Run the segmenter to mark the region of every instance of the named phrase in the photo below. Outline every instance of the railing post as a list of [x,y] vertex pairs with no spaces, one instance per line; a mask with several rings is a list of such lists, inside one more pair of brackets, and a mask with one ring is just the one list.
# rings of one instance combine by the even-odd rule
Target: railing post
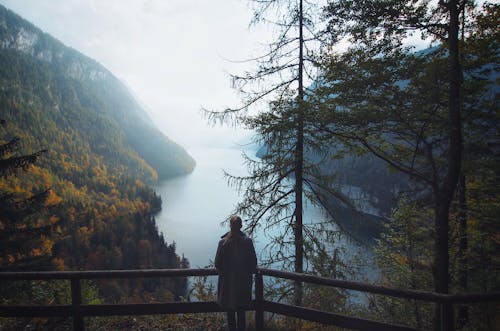
[[256,305],[255,310],[256,308],[255,315],[255,327],[257,331],[261,331],[264,330],[264,319],[263,302],[264,298],[263,293],[263,278],[262,271],[258,270],[255,276],[255,289]]
[[440,306],[441,314],[441,330],[444,331],[454,331],[454,323],[453,308],[451,303],[447,302],[443,303],[442,302]]
[[82,302],[81,287],[80,279],[77,277],[71,277],[71,294],[73,313],[73,331],[84,331],[84,323],[80,308]]

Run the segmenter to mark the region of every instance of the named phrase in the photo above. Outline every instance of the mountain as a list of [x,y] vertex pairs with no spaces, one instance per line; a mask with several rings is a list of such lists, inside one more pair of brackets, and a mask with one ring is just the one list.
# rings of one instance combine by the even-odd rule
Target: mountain
[[[0,270],[75,270],[161,268],[181,268],[189,265],[187,260],[178,256],[173,242],[167,244],[168,234],[159,234],[154,216],[161,208],[161,199],[151,187],[157,180],[187,173],[193,170],[195,163],[182,147],[169,139],[159,131],[126,87],[102,65],[63,44],[4,7],[0,6],[0,161],[3,166],[10,160],[44,150],[34,163],[16,163],[17,171],[0,176],[0,205],[19,209],[8,213],[0,207]],[[173,280],[102,281],[94,283],[100,297],[115,303],[127,297],[137,301],[144,297],[178,297],[185,294],[187,283],[184,278]],[[31,293],[45,290],[39,286],[28,289],[12,285],[0,288],[0,296],[13,303],[30,300]],[[46,297],[57,305],[63,296]],[[33,197],[45,197],[34,208]],[[53,293],[66,290],[53,288]]]
[[[101,144],[92,144],[97,153],[116,155],[116,149],[122,150],[128,157],[122,157],[122,162],[139,164],[155,180],[157,176],[162,179],[187,173],[193,170],[195,163],[183,148],[162,134],[154,125],[145,111],[134,98],[125,85],[103,66],[73,49],[69,48],[4,7],[0,7],[0,48],[2,52],[2,93],[13,93],[16,82],[23,85],[26,91],[29,88],[45,107],[43,114],[52,116],[58,129],[64,129],[69,126],[75,126],[77,121],[82,124],[78,131],[91,138],[97,129],[103,134]],[[31,67],[38,67],[36,73],[28,72],[22,68]],[[113,141],[108,141],[109,136],[116,137]]]

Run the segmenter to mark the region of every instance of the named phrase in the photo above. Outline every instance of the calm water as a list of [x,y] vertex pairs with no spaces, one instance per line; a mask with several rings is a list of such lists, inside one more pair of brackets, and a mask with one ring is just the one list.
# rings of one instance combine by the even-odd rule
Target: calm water
[[239,198],[237,192],[228,186],[223,175],[223,169],[232,174],[244,174],[244,169],[241,164],[241,150],[226,148],[205,148],[188,151],[197,162],[196,168],[191,174],[162,182],[156,189],[163,199],[162,212],[156,217],[159,230],[163,232],[168,243],[175,242],[178,254],[184,254],[189,260],[192,267],[205,267],[214,258],[216,249],[220,236],[224,234],[226,230],[220,223],[230,214]]
[[[240,198],[236,190],[228,186],[223,174],[223,170],[235,175],[246,175],[246,170],[243,162],[241,146],[233,148],[204,148],[188,150],[197,162],[197,166],[191,174],[166,181],[159,184],[155,191],[161,195],[163,202],[163,211],[156,217],[159,230],[163,232],[168,243],[175,242],[178,254],[184,254],[190,261],[192,267],[205,267],[214,259],[216,248],[221,235],[226,232],[226,227],[220,224],[229,215]],[[371,250],[353,241],[348,237],[344,236],[336,244],[345,247],[346,253],[344,257],[347,263],[355,263],[354,256],[359,255],[371,261],[373,254]],[[327,217],[321,208],[306,203],[304,214],[304,223],[322,221]],[[268,239],[262,233],[254,238],[257,254],[262,251]],[[373,278],[373,268],[369,268],[358,274],[358,278]],[[248,149],[244,151],[249,155],[254,155],[256,150]]]

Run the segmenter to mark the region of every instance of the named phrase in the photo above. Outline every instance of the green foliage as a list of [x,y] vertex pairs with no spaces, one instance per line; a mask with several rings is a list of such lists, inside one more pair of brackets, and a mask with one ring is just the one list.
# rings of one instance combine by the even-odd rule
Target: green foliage
[[[0,39],[4,45],[0,50],[0,105],[2,121],[5,127],[0,136],[0,154],[2,161],[0,184],[0,237],[2,244],[0,265],[2,269],[35,270],[178,268],[188,265],[187,261],[176,255],[174,244],[167,244],[163,234],[159,234],[154,216],[161,208],[161,200],[149,186],[160,178],[177,175],[192,170],[194,162],[181,147],[170,141],[156,129],[147,116],[123,85],[105,69],[94,61],[63,45],[0,5]],[[97,281],[87,290],[84,285],[84,300],[91,302],[109,301],[114,302],[154,300],[173,300],[185,295],[187,282],[185,278],[173,279],[153,279],[116,282]],[[56,285],[6,285],[1,290],[1,300],[25,296],[29,299],[44,298],[52,303],[67,298],[67,292]],[[24,48],[16,43],[23,38],[34,42]],[[45,156],[32,165],[41,149],[47,149]],[[28,157],[12,159],[18,151],[16,146]],[[14,215],[25,214],[29,216],[21,222]],[[29,172],[13,172],[18,168],[29,168]],[[35,263],[34,257],[44,260]],[[40,208],[35,208],[35,199]],[[8,222],[16,218],[16,223]]]
[[[381,267],[389,284],[407,287],[422,281],[423,288],[430,288],[430,278],[436,291],[445,293],[457,289],[464,290],[458,282],[465,275],[469,281],[466,291],[481,283],[472,280],[481,274],[486,285],[481,289],[488,292],[495,281],[485,274],[494,275],[496,267],[494,248],[499,229],[490,220],[490,212],[496,209],[498,192],[490,183],[497,182],[498,154],[498,29],[494,19],[498,16],[498,6],[490,4],[477,11],[470,1],[424,2],[390,1],[331,1],[326,13],[329,18],[329,31],[334,42],[346,37],[354,43],[343,53],[327,52],[323,61],[325,77],[312,103],[316,105],[317,112],[312,114],[318,125],[320,140],[330,136],[344,143],[358,153],[369,153],[385,161],[390,167],[407,175],[412,184],[405,196],[410,199],[407,206],[398,210],[411,220],[411,224],[399,219],[401,215],[395,214],[385,235],[387,249],[380,251]],[[409,311],[413,312],[411,323],[427,328],[421,314],[428,316],[433,308],[391,300],[375,300],[382,318],[406,320]],[[441,42],[438,46],[412,54],[402,42],[413,33],[431,35]],[[414,257],[425,252],[426,260],[434,259],[433,269],[419,270]],[[460,199],[460,192],[454,193],[460,175],[465,176],[466,199]],[[431,207],[433,211],[432,233],[428,232],[430,221],[422,223],[414,215],[425,216]],[[462,27],[463,38],[458,46],[458,19],[464,20]],[[479,262],[478,255],[488,258],[481,263],[484,273],[472,266]],[[471,201],[470,187],[474,193],[484,192],[479,200]],[[461,240],[465,237],[470,240],[464,252]],[[412,253],[399,251],[402,246],[412,248]],[[485,320],[491,320],[487,308],[482,315]],[[418,239],[424,230],[429,235]],[[480,322],[470,327],[482,327]],[[487,212],[476,214],[480,208]]]
[[[42,268],[47,267],[53,242],[52,224],[41,220],[37,217],[48,212],[45,206],[50,191],[45,189],[40,192],[27,191],[24,195],[15,190],[0,189],[0,242],[2,242],[2,249],[0,253],[0,270],[25,270],[35,267]],[[0,180],[5,180],[19,174],[21,170],[27,171],[39,158],[45,151],[40,151],[27,155],[19,155],[20,138],[15,137],[5,142],[0,139]],[[1,126],[6,125],[6,120],[0,119]]]
[[448,18],[447,7],[467,5],[468,1],[455,1],[448,3],[442,2],[436,3],[428,1],[398,0],[330,0],[324,12],[328,22],[327,31],[332,43],[336,43],[346,37],[351,41],[366,46],[377,53],[386,52],[401,47],[405,38],[418,34],[423,38],[431,36],[442,40],[446,38]]
[[[0,285],[1,300],[1,304],[36,305],[71,305],[71,295],[70,282],[67,280],[51,280],[49,281],[25,281],[5,282]],[[66,330],[71,329],[71,320],[67,318],[0,318],[0,328],[3,330],[16,330],[28,328],[39,330]],[[82,284],[82,298],[84,304],[103,304],[96,284],[90,281],[84,281]]]
[[[393,287],[432,291],[432,266],[433,244],[432,211],[429,207],[405,200],[401,200],[399,205],[391,218],[391,222],[386,224],[384,232],[375,249],[378,264],[382,277],[382,285]],[[499,232],[497,221],[492,219],[498,215],[498,201],[492,196],[498,196],[497,184],[494,189],[488,182],[497,177],[480,176],[483,170],[487,169],[476,164],[477,168],[473,171],[475,180],[467,183],[468,192],[467,197],[468,214],[467,227],[468,248],[466,252],[467,260],[467,292],[481,292],[498,291],[499,276],[495,271],[499,265],[497,236]],[[390,322],[413,326],[422,329],[431,328],[430,320],[425,317],[432,313],[432,305],[417,301],[405,300],[376,295],[371,295],[368,317]],[[452,261],[450,273],[452,292],[459,293],[464,291],[459,282],[463,267],[459,249],[459,236],[458,205],[453,205],[451,220],[450,261]],[[497,307],[496,302],[491,304],[468,305],[468,322],[465,327],[466,330],[493,329]],[[484,182],[478,183],[479,178],[484,178]]]
[[[70,49],[5,8],[0,6],[0,19],[5,23],[0,26],[2,41],[5,45],[1,52],[0,82],[3,87],[0,102],[3,109],[10,111],[18,105],[22,107],[28,105],[30,112],[19,122],[14,122],[26,133],[24,125],[33,130],[32,137],[40,141],[62,145],[65,140],[62,136],[58,141],[51,141],[55,133],[43,131],[64,131],[69,139],[83,140],[88,146],[85,150],[78,149],[81,155],[88,150],[105,158],[110,157],[129,171],[135,171],[138,177],[146,177],[153,181],[157,179],[156,173],[160,172],[160,179],[189,172],[194,168],[194,160],[178,145],[168,139],[156,128],[144,111],[124,85],[102,66],[74,50]],[[29,127],[26,116],[34,116],[36,120],[40,120],[37,128]],[[80,142],[76,141],[72,146],[79,147]],[[21,43],[25,39],[28,46]]]
[[[322,99],[324,95],[335,95],[320,106],[326,111],[319,113],[319,122],[332,124],[332,134],[351,145],[353,141],[359,143],[355,147],[362,151],[370,152],[388,162],[390,166],[428,183],[443,171],[446,152],[443,145],[445,141],[442,135],[446,133],[444,125],[446,113],[446,73],[442,71],[443,61],[439,48],[423,54],[413,54],[395,52],[382,58],[373,58],[361,50],[353,49],[333,58],[326,69],[328,80],[335,83],[318,89]],[[428,165],[432,162],[434,167]]]
[[[432,291],[433,286],[432,279],[432,260],[433,232],[432,223],[433,213],[431,209],[401,200],[391,219],[391,222],[385,225],[385,230],[375,249],[377,264],[381,272],[383,285],[398,288],[406,288],[418,290]],[[397,299],[385,296],[371,295],[370,300],[370,309],[372,314],[383,321],[404,325],[409,325],[421,329],[430,329],[433,321],[426,317],[432,315],[432,305],[422,303],[418,301]]]

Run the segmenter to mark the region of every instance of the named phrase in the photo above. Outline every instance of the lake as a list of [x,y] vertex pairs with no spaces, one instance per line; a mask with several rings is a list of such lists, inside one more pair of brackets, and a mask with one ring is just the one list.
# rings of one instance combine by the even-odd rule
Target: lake
[[[205,267],[214,259],[219,238],[227,231],[227,226],[221,224],[231,213],[234,207],[240,198],[237,191],[227,185],[223,170],[234,175],[245,175],[246,171],[242,156],[243,151],[249,155],[255,155],[255,149],[236,146],[232,148],[203,148],[193,149],[188,151],[194,158],[197,163],[195,170],[190,174],[161,182],[156,188],[156,192],[161,195],[163,203],[161,212],[156,218],[159,231],[163,233],[168,243],[175,242],[177,253],[188,258],[192,268]],[[369,261],[373,261],[373,253],[371,249],[354,241],[348,236],[343,235],[334,245],[344,246],[346,253],[344,257],[347,263],[355,263],[355,256],[359,255]],[[304,223],[308,223],[321,221],[328,217],[322,208],[309,204],[305,204],[304,213]],[[268,240],[265,235],[259,234],[254,238],[257,255],[262,251]],[[373,267],[365,267],[363,272],[357,274],[356,279],[362,279],[367,278],[373,281]]]

